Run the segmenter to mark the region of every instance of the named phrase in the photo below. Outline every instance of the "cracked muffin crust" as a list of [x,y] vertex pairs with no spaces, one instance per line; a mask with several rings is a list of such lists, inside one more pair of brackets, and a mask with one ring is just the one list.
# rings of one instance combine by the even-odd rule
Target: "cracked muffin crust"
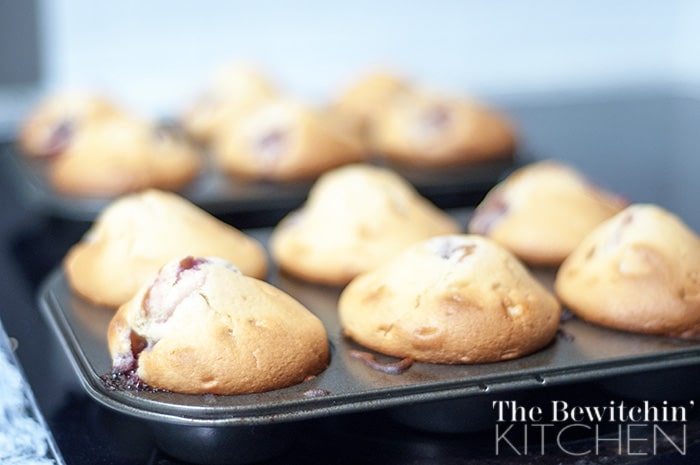
[[588,235],[560,267],[555,282],[555,291],[564,304],[580,317],[594,323],[625,331],[664,335],[682,338],[697,338],[700,334],[700,238],[676,216],[655,205],[635,204],[603,223]]
[[484,237],[473,235],[437,236],[413,245],[383,266],[358,276],[342,292],[339,302],[339,314],[344,334],[365,347],[387,355],[430,363],[457,364],[492,362],[520,357],[544,347],[555,337],[560,319],[560,306],[556,298],[531,276],[524,266],[506,250]]
[[283,219],[274,230],[270,240],[271,254],[283,271],[309,281],[335,285],[344,285],[358,274],[381,264],[409,245],[432,236],[459,232],[459,226],[453,219],[418,194],[409,183],[388,169],[365,165],[350,165],[325,174],[314,185],[304,206]]
[[559,162],[549,160],[532,164],[517,170],[491,190],[476,209],[468,224],[468,232],[489,237],[509,250],[525,262],[540,265],[558,265],[568,256],[587,234],[603,221],[611,217],[626,207],[628,203],[619,196],[605,191],[593,185],[572,167]]
[[132,386],[144,383],[149,387],[187,394],[240,394],[267,391],[296,384],[323,371],[329,363],[329,349],[325,330],[319,319],[287,294],[264,282],[245,276],[226,260],[212,257],[205,258],[190,256],[173,260],[164,266],[152,281],[143,286],[135,296],[118,310],[108,328],[108,343],[115,374],[131,377]]
[[265,276],[267,269],[267,257],[261,244],[230,225],[222,222],[176,194],[155,190],[149,190],[125,196],[113,202],[101,213],[96,222],[80,242],[71,248],[64,259],[64,268],[71,287],[78,293],[93,303],[117,307],[125,302],[168,261],[176,257],[185,255],[208,256],[219,256],[233,263],[246,275],[261,278]]

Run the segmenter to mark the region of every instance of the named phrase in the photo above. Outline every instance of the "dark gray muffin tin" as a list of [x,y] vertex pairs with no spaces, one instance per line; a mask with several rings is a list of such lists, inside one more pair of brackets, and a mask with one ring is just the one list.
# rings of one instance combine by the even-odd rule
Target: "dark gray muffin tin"
[[[110,372],[111,364],[104,335],[114,310],[93,305],[73,294],[62,270],[56,269],[43,283],[38,296],[41,311],[63,346],[88,394],[101,404],[124,414],[137,417],[149,423],[164,451],[178,458],[199,463],[246,463],[279,454],[293,439],[294,424],[306,419],[378,409],[391,409],[398,421],[435,432],[463,432],[491,427],[489,412],[492,398],[502,395],[512,399],[537,388],[594,380],[610,382],[612,389],[641,392],[636,376],[642,376],[653,370],[671,369],[697,376],[700,363],[700,342],[620,332],[592,325],[574,317],[563,318],[558,336],[549,346],[538,352],[516,360],[480,365],[451,366],[416,363],[402,374],[392,375],[375,370],[349,355],[349,351],[363,348],[342,336],[336,308],[340,289],[309,284],[271,271],[268,280],[299,300],[320,318],[326,327],[331,347],[331,361],[328,369],[313,379],[298,385],[270,392],[238,396],[188,395],[164,392],[115,390],[103,382],[101,376]],[[554,269],[536,269],[532,271],[547,287],[552,285]],[[270,233],[269,229],[250,232],[266,244]],[[654,378],[648,378],[645,385],[653,390]],[[388,362],[397,360],[377,355],[378,360]],[[664,385],[663,392],[669,394],[669,385]],[[632,384],[626,384],[626,376],[631,376]],[[233,443],[246,447],[230,447]]]
[[[253,181],[229,177],[215,168],[207,157],[203,156],[205,162],[202,170],[192,182],[176,192],[216,216],[243,215],[261,217],[255,226],[274,225],[284,213],[301,205],[313,184],[313,180],[292,182]],[[516,153],[512,158],[503,158],[456,167],[439,168],[414,167],[402,165],[391,165],[384,161],[376,158],[367,161],[374,165],[389,167],[406,179],[424,196],[443,208],[477,204],[488,190],[518,165],[526,157]],[[47,161],[33,160],[21,155],[12,143],[0,144],[0,166],[11,173],[21,197],[43,214],[65,220],[86,222],[93,221],[102,209],[114,199],[63,194],[54,190],[47,179]]]

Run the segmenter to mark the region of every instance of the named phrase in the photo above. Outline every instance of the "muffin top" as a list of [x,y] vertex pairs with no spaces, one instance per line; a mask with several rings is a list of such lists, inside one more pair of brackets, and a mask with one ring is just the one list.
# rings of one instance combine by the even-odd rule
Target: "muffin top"
[[260,278],[265,275],[267,268],[266,254],[260,243],[233,227],[220,221],[176,194],[155,190],[148,190],[143,192],[125,196],[113,202],[101,213],[96,222],[82,240],[71,248],[64,259],[64,266],[72,288],[91,302],[117,307],[126,301],[167,262],[173,258],[189,254],[199,256],[218,256],[232,262],[245,274]]
[[555,282],[555,289],[562,302],[578,315],[591,322],[626,331],[656,334],[685,338],[696,338],[700,333],[700,238],[677,217],[659,206],[648,204],[634,204],[603,223],[590,233],[560,267]]
[[540,284],[512,254],[489,239],[475,235],[449,235],[431,238],[415,244],[381,266],[358,276],[343,290],[339,303],[339,313],[344,333],[362,345],[388,355],[433,363],[460,364],[499,361],[523,356],[543,347],[554,338],[560,319],[560,307],[555,297]]
[[275,229],[271,238],[271,254],[283,270],[308,280],[333,284],[345,284],[359,273],[375,267],[413,243],[432,236],[458,232],[459,226],[453,219],[418,194],[411,185],[391,170],[367,165],[351,165],[331,171],[322,176],[313,187],[304,206],[281,221]]
[[469,232],[488,236],[528,263],[546,265],[558,265],[568,256],[586,235],[599,224],[627,207],[627,202],[619,196],[605,191],[593,185],[582,175],[572,167],[556,161],[542,161],[519,169],[491,190],[476,209],[468,224]]

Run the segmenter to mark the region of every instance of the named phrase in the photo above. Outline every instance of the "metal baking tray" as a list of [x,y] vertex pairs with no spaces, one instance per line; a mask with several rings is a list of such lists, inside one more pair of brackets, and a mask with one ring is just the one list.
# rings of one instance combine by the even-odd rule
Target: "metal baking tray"
[[[176,192],[216,216],[224,216],[234,214],[245,215],[253,227],[273,225],[286,213],[302,204],[313,184],[313,180],[292,182],[252,181],[230,177],[215,168],[209,158],[203,154],[204,165],[197,178]],[[421,168],[392,164],[376,159],[367,160],[371,164],[389,167],[413,184],[421,194],[443,208],[478,204],[489,189],[526,160],[526,155],[516,154],[511,157],[448,168]],[[94,220],[102,209],[114,199],[69,195],[54,191],[47,179],[46,161],[29,159],[21,154],[14,143],[0,144],[0,161],[5,169],[12,173],[20,195],[44,214],[67,220],[88,222]]]
[[[341,289],[305,283],[272,270],[267,279],[299,300],[320,318],[327,329],[331,350],[331,361],[328,369],[313,379],[298,385],[265,393],[233,396],[191,395],[161,392],[114,390],[100,378],[111,370],[105,335],[113,310],[93,305],[71,293],[62,269],[55,269],[39,288],[38,300],[41,311],[63,346],[88,394],[100,403],[114,410],[145,420],[153,426],[158,442],[165,451],[183,459],[203,463],[240,463],[263,458],[280,451],[294,437],[286,426],[311,418],[377,409],[396,408],[397,420],[436,431],[447,431],[479,429],[484,409],[491,409],[489,399],[503,394],[511,398],[544,386],[554,386],[664,369],[695,370],[700,363],[700,342],[621,332],[592,325],[570,315],[562,320],[559,334],[552,344],[536,353],[516,360],[477,365],[452,366],[417,363],[400,375],[392,375],[377,371],[349,355],[350,350],[363,348],[342,336],[336,308]],[[221,449],[215,446],[223,441],[241,441],[248,446],[229,452],[240,455],[221,457]],[[555,270],[539,268],[532,273],[546,285],[551,287]],[[266,245],[271,229],[247,231]],[[458,426],[442,424],[445,418],[452,422],[458,416],[461,422]],[[482,407],[480,413],[471,401],[477,401]],[[396,360],[377,355],[383,362]]]

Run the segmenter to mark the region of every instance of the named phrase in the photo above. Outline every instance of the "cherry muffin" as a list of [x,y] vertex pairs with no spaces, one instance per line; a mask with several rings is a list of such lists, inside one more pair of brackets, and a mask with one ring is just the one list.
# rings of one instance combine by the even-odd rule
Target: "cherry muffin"
[[115,376],[125,377],[127,387],[148,387],[186,394],[243,394],[273,390],[299,383],[322,372],[329,364],[329,349],[325,330],[320,320],[290,296],[267,283],[244,275],[228,262],[220,258],[187,256],[170,261],[126,303],[117,312],[109,325],[108,342]]
[[339,168],[323,175],[312,188],[304,206],[281,221],[274,230],[270,242],[271,254],[281,269],[290,274],[310,281],[336,285],[346,284],[358,274],[381,264],[411,244],[433,236],[458,232],[460,228],[456,221],[417,193],[409,183],[389,169],[359,164]]
[[602,223],[589,234],[563,263],[558,271],[554,288],[562,302],[581,318],[597,324],[625,331],[697,339],[700,335],[700,238],[676,216],[660,207],[646,204],[635,204]]
[[96,222],[79,243],[70,248],[63,262],[67,277],[73,290],[91,302],[114,307],[118,307],[134,295],[141,286],[169,260],[184,255],[219,256],[233,263],[246,275],[261,278],[265,276],[267,269],[267,256],[261,244],[235,228],[217,219],[176,194],[157,190],[149,190],[122,197],[112,203],[101,213]]
[[587,234],[603,221],[613,216],[627,206],[627,201],[618,195],[606,191],[594,185],[575,169],[563,163],[552,161],[543,161],[519,169],[491,190],[476,209],[468,225],[469,232],[488,236],[528,263],[539,265],[558,265],[570,254]]
[[415,244],[381,266],[358,276],[343,290],[339,302],[339,314],[344,334],[365,347],[387,355],[429,363],[458,364],[493,362],[518,358],[543,348],[555,338],[560,319],[560,306],[556,298],[545,289],[510,252],[488,239],[478,235],[447,235],[428,239]]

